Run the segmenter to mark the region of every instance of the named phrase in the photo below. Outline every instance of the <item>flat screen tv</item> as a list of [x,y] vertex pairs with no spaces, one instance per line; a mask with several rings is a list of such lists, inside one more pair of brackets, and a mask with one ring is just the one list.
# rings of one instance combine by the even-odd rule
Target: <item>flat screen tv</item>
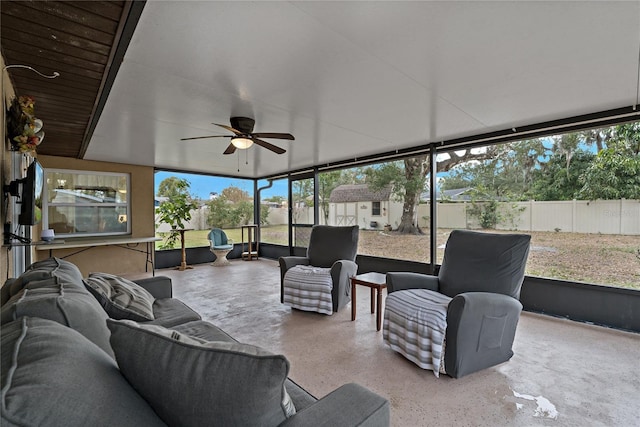
[[20,180],[21,186],[20,197],[19,202],[21,206],[18,222],[21,225],[34,225],[40,222],[42,217],[42,198],[44,178],[44,171],[38,161],[34,160],[28,167],[26,177]]

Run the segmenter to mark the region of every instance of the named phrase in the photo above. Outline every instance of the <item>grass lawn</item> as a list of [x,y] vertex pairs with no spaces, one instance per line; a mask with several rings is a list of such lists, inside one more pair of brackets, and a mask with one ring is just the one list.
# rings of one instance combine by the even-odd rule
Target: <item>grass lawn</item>
[[[526,270],[528,275],[640,289],[640,238],[635,236],[551,232],[527,232],[533,236]],[[428,262],[430,241],[428,231],[423,235],[414,236],[374,230],[360,230],[358,254],[423,262]],[[288,245],[288,230],[286,225],[261,227],[261,242]],[[185,232],[185,246],[190,247],[209,247],[207,237],[209,230],[195,230]],[[451,229],[437,229],[438,251],[438,264],[442,261],[444,244]],[[225,230],[226,234],[237,244],[241,243],[241,228]],[[161,242],[156,242],[157,251]]]

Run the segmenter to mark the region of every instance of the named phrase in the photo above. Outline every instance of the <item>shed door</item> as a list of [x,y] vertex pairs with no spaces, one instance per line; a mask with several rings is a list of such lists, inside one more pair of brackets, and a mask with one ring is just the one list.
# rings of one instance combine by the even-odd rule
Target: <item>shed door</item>
[[357,203],[336,203],[336,221],[338,226],[348,226],[357,225]]

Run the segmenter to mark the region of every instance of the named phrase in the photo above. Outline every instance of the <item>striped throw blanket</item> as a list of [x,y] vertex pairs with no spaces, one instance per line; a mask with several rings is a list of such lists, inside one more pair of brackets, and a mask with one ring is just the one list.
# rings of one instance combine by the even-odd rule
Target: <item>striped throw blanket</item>
[[333,315],[332,294],[333,283],[330,274],[331,268],[322,268],[304,265],[299,265],[293,267],[286,272],[284,278],[284,303],[294,308],[307,311],[313,311],[329,315]]
[[383,338],[393,350],[400,353],[423,369],[433,370],[435,376],[439,378],[439,373],[444,371],[443,367],[445,334],[447,325],[446,318],[447,308],[451,298],[437,292],[421,289],[413,289],[393,292],[389,294],[385,301],[385,308],[383,328]]

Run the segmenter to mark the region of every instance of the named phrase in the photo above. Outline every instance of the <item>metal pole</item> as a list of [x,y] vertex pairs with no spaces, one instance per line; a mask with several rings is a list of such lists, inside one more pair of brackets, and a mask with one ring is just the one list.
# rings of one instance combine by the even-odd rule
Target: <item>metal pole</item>
[[437,172],[436,149],[436,144],[431,144],[429,153],[430,171],[430,186],[429,190],[430,200],[430,270],[431,274],[435,274],[435,270],[437,261],[437,222],[436,213],[437,209],[436,202],[436,176]]

